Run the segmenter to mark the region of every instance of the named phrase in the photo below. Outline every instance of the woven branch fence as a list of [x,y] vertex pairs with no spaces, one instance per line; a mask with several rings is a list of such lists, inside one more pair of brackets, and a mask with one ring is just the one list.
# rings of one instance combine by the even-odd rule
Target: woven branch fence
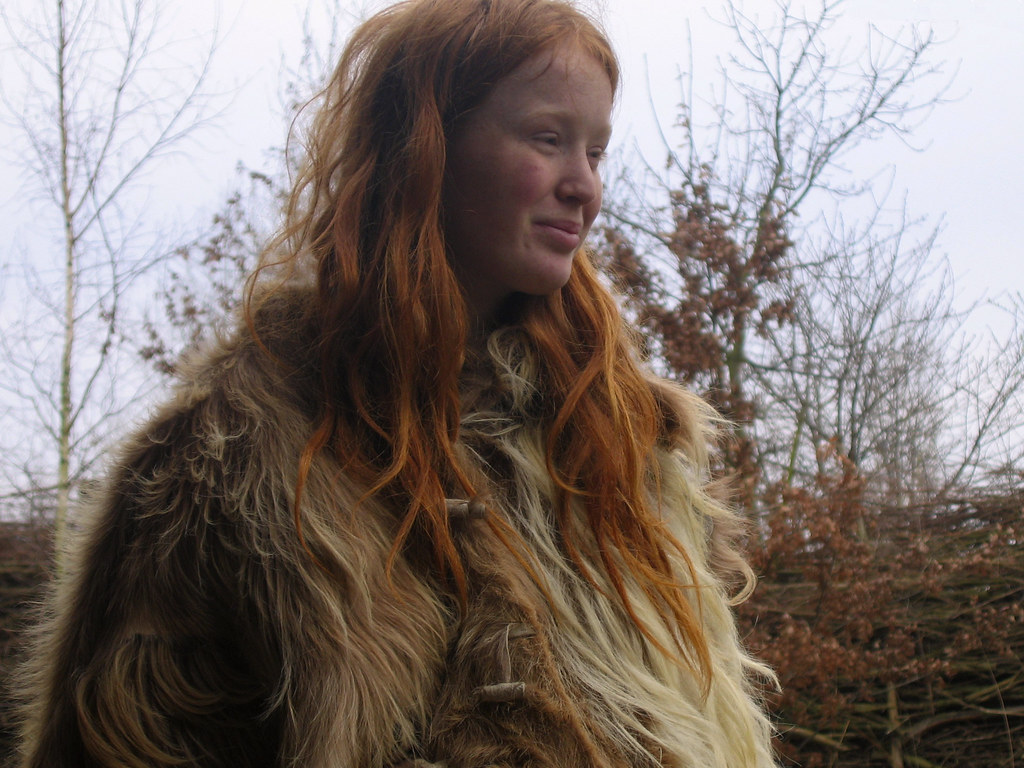
[[[752,563],[763,576],[754,597],[739,609],[748,644],[777,669],[783,689],[769,697],[780,731],[778,746],[784,764],[814,768],[818,766],[1024,768],[1024,527],[1021,520],[1024,496],[954,502],[914,508],[883,509],[862,503],[855,489],[840,485],[817,494],[789,489],[777,492],[759,543],[751,548]],[[28,604],[37,597],[47,574],[47,529],[23,524],[0,524],[0,684],[6,680],[17,657]],[[0,765],[12,747],[11,714],[5,697],[0,697]]]
[[[799,492],[780,495],[765,544],[753,556],[764,575],[752,600],[740,610],[749,643],[778,670],[783,690],[771,698],[780,731],[779,750],[789,764],[804,766],[855,766],[1000,768],[1024,765],[1024,495],[893,509],[837,500],[835,493],[813,499]],[[798,534],[796,546],[779,538]]]

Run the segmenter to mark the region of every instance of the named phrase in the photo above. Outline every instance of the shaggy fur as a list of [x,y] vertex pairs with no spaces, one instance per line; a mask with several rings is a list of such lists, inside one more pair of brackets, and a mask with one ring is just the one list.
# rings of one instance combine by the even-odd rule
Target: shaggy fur
[[[711,567],[717,527],[729,524],[730,516],[707,496],[700,468],[676,450],[661,451],[660,503],[672,531],[690,552],[698,585],[694,591],[714,664],[708,696],[686,664],[668,657],[635,627],[592,552],[583,552],[598,590],[565,555],[549,513],[553,487],[546,469],[530,353],[514,327],[492,335],[486,356],[471,365],[465,378],[460,460],[487,495],[469,506],[453,503],[451,524],[469,577],[469,599],[464,611],[449,585],[438,582],[432,556],[413,536],[388,574],[386,564],[402,511],[401,504],[361,495],[325,453],[316,458],[302,498],[304,550],[291,518],[297,461],[317,416],[314,324],[308,315],[309,295],[298,289],[269,300],[255,319],[268,356],[245,328],[194,357],[173,399],[125,443],[107,484],[82,513],[79,540],[50,601],[21,690],[26,699],[22,766],[298,766],[324,768],[440,765],[449,768],[641,768],[761,768],[771,765],[768,727],[746,681],[749,672],[765,672],[740,649],[724,589]],[[636,610],[662,648],[674,648],[673,638],[636,584],[626,584]],[[696,408],[685,393],[651,382],[681,414]]]

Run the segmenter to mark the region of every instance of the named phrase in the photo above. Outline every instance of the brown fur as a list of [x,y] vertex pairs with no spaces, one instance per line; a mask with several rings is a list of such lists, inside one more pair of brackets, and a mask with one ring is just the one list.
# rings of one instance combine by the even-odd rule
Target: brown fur
[[[451,520],[452,531],[468,570],[469,597],[463,612],[452,589],[438,582],[432,555],[413,533],[388,576],[386,563],[404,505],[361,497],[332,458],[317,457],[307,480],[302,506],[306,553],[290,519],[298,457],[316,420],[314,331],[308,292],[281,291],[264,305],[255,321],[268,356],[244,329],[195,357],[172,401],[125,442],[105,488],[81,511],[79,540],[52,596],[21,691],[26,701],[22,766],[249,766],[367,767],[439,764],[449,768],[515,767],[768,766],[767,728],[743,680],[752,663],[743,656],[715,576],[707,571],[706,531],[713,525],[692,507],[672,533],[693,547],[701,584],[711,587],[699,603],[716,663],[712,693],[705,699],[692,672],[658,654],[606,589],[596,590],[558,550],[542,460],[532,456],[529,401],[513,372],[493,363],[470,376],[459,452],[466,471],[488,490],[486,517]],[[719,726],[743,748],[716,742]],[[674,721],[660,712],[680,701]]]

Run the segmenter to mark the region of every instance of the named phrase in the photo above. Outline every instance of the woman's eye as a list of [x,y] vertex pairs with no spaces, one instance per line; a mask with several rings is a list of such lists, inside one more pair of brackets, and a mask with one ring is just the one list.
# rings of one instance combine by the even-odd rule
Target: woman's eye
[[547,133],[537,135],[536,139],[539,143],[553,147],[558,146],[559,138],[557,134]]
[[597,147],[588,151],[588,155],[591,161],[591,164],[596,166],[603,160],[604,160],[607,154],[603,147]]

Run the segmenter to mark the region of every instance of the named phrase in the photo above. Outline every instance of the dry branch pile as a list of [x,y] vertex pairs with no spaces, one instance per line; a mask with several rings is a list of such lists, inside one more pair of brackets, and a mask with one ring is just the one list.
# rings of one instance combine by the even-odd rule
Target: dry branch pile
[[12,745],[12,712],[7,692],[10,673],[18,654],[19,643],[31,603],[37,598],[46,577],[50,560],[49,549],[49,529],[28,523],[0,523],[0,695],[0,765],[4,764]]
[[778,669],[784,690],[773,699],[781,733],[780,752],[800,766],[881,766],[927,768],[938,766],[1008,767],[1024,763],[1024,496],[944,502],[923,508],[885,508],[862,501],[860,484],[851,472],[820,483],[817,492],[777,487],[754,558],[763,577],[753,600],[741,609],[750,643]]

